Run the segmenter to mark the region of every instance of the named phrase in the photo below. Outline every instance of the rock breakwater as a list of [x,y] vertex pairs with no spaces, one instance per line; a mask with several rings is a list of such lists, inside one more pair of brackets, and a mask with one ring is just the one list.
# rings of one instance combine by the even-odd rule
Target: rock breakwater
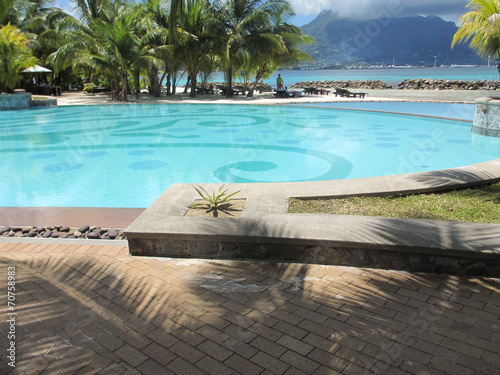
[[291,86],[292,89],[303,89],[311,87],[319,89],[333,89],[337,88],[354,89],[392,89],[392,86],[379,80],[350,80],[346,81],[305,81],[296,83]]
[[488,80],[476,81],[459,81],[453,80],[431,79],[407,79],[399,83],[397,89],[420,90],[496,90],[500,89],[500,82]]
[[90,239],[124,240],[124,229],[105,229],[95,226],[85,225],[77,228],[65,226],[33,227],[13,227],[7,226],[0,228],[0,237],[25,237],[32,238],[36,237],[41,238],[47,238]]

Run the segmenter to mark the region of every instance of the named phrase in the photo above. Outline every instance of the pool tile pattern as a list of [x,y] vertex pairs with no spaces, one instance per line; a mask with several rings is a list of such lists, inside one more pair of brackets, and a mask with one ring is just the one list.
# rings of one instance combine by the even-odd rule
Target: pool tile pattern
[[[0,372],[16,374],[337,374],[496,374],[500,365],[500,290],[498,279],[457,277],[318,265],[226,261],[180,260],[130,257],[126,246],[98,246],[82,244],[26,244],[0,242],[0,274],[7,275],[7,267],[16,267],[16,338],[17,348],[16,367],[13,372],[6,366],[5,349],[0,352]],[[6,320],[0,323],[0,346],[6,349]],[[0,306],[7,306],[6,291],[1,291]]]

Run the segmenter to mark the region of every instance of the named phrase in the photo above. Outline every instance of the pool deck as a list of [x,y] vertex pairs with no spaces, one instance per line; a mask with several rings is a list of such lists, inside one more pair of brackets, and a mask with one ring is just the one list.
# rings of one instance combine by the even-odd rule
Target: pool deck
[[[16,370],[8,366],[7,350],[0,353],[0,373],[25,374],[261,374],[495,374],[500,366],[500,285],[497,278],[463,277],[301,263],[213,260],[193,260],[131,256],[126,242],[0,239],[0,268],[4,278],[15,266]],[[267,201],[254,200],[247,213],[270,213],[283,210],[282,196],[302,196],[351,194],[356,183],[352,180],[341,184],[299,184],[276,190],[277,196],[269,196]],[[500,177],[499,161],[492,161],[473,173],[467,168],[458,174],[449,170],[444,176],[435,171],[431,179],[408,179],[406,187],[398,180],[388,180],[378,185],[358,183],[358,188],[392,190],[413,189],[426,183],[434,190],[444,179],[473,183],[477,177],[495,179]],[[438,227],[439,232],[456,243],[471,245],[465,237],[475,234],[461,229],[451,232],[445,227]],[[0,325],[0,348],[6,349],[11,345],[7,335],[12,328],[5,318]],[[499,243],[498,227],[480,233],[485,243]],[[8,300],[5,290],[0,296],[0,302],[7,312]],[[192,195],[192,188],[181,188],[184,200]],[[87,209],[72,209],[67,219]],[[433,100],[424,94],[416,100]],[[471,92],[460,97],[469,102]],[[89,214],[88,220],[98,218],[99,214]],[[68,215],[67,209],[59,209],[60,215]],[[30,225],[18,221],[9,225]],[[24,218],[35,216],[27,210]],[[386,225],[387,235],[394,225]]]
[[[400,374],[496,374],[500,365],[500,293],[498,279],[436,275],[333,266],[264,262],[187,260],[128,256],[127,246],[92,245],[83,242],[31,244],[0,242],[0,270],[6,279],[9,267],[15,267],[16,287],[16,370],[8,368],[5,348],[9,348],[7,317],[0,324],[0,373],[5,374],[191,374]],[[7,306],[6,291],[0,294],[1,305]]]

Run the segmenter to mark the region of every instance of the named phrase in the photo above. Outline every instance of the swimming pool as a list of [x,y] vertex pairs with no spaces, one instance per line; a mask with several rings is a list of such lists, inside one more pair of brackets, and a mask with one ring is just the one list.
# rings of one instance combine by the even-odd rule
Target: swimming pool
[[[17,207],[69,206],[74,207],[147,207],[173,183],[283,182],[290,181],[312,181],[367,177],[424,171],[456,167],[487,161],[500,157],[497,146],[499,139],[482,137],[471,133],[471,123],[413,116],[305,107],[199,104],[152,104],[146,105],[70,106],[3,112],[0,122],[0,172],[3,178],[0,182],[0,206]],[[475,146],[477,137],[481,137],[479,147]]]
[[464,120],[468,120],[472,121],[474,117],[475,104],[461,103],[436,103],[414,102],[365,102],[335,102],[307,104],[293,104],[301,106],[312,106],[330,108],[337,108],[350,109],[367,110],[387,112],[395,112],[399,113],[450,118]]

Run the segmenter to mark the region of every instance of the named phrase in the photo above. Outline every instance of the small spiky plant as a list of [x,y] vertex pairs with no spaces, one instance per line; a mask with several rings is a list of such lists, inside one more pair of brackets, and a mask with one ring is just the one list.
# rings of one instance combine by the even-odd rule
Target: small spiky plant
[[230,202],[232,197],[241,191],[241,189],[233,193],[227,194],[228,189],[224,189],[224,185],[222,185],[216,193],[209,194],[205,189],[200,186],[194,188],[197,192],[205,201],[204,203],[195,203],[189,206],[190,208],[194,208],[198,207],[207,206],[208,211],[215,211],[221,207],[221,206],[226,204]]

